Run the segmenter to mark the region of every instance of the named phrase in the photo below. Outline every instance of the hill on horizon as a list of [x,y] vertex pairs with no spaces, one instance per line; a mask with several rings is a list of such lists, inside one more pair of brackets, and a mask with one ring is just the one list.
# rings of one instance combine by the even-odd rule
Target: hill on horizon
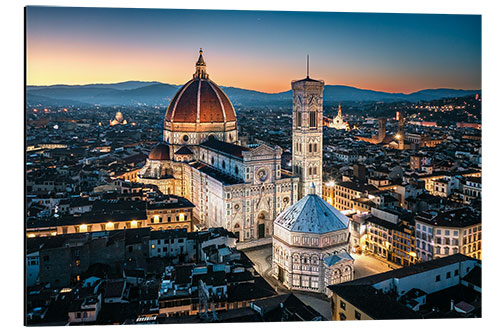
[[[142,105],[158,105],[167,106],[173,96],[180,87],[179,85],[168,84],[155,81],[127,81],[108,84],[66,85],[62,84],[46,86],[27,86],[27,104],[54,103],[58,105],[71,103],[82,105],[94,104],[106,106],[117,105],[123,106]],[[481,93],[481,90],[470,90],[443,88],[435,89],[426,89],[407,94],[403,93],[393,93],[364,89],[342,85],[325,85],[324,94],[324,104],[331,104],[341,102],[394,102],[399,101],[418,102],[450,97],[461,97]],[[261,105],[269,105],[291,103],[292,94],[291,90],[278,93],[269,93],[234,87],[221,87],[235,106],[242,105],[252,106]]]

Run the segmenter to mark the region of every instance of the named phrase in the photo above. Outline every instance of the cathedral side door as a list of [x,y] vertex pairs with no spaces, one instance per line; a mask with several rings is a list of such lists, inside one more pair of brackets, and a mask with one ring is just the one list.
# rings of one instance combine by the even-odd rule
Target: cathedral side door
[[265,225],[264,223],[260,223],[258,226],[258,238],[264,238],[265,236]]

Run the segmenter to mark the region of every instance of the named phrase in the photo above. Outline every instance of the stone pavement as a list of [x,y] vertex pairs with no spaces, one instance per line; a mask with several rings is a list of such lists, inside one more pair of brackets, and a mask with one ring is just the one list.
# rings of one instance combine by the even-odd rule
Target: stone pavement
[[[253,263],[256,270],[274,289],[279,294],[290,293],[291,291],[282,285],[283,284],[271,276],[272,272],[272,245],[268,245],[246,249],[244,252]],[[310,306],[321,314],[326,320],[331,320],[331,309],[330,302],[327,296],[322,294],[309,292],[297,291],[293,291],[294,295],[298,297],[301,301]]]
[[237,243],[236,246],[237,250],[244,250],[257,248],[262,246],[271,245],[272,243],[272,238],[262,238],[257,240],[241,243]]

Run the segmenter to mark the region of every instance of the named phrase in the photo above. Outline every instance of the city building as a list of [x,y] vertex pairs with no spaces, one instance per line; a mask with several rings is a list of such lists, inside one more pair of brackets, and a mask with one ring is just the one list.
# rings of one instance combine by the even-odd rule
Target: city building
[[464,177],[463,189],[462,194],[463,192],[463,203],[465,204],[469,204],[474,200],[481,199],[482,195],[482,186],[481,177],[466,177],[465,179]]
[[[371,203],[375,199],[374,194],[378,192],[377,188],[371,184],[366,184],[350,181],[345,181],[334,185],[335,194],[334,199],[334,207],[341,211],[357,210],[362,211],[370,211]],[[364,199],[366,200],[359,200]]]
[[403,212],[391,209],[382,209],[372,208],[371,213],[364,219],[365,231],[366,233],[364,250],[395,264],[398,266],[407,266],[419,261],[415,251],[415,237],[413,215],[408,212]]
[[479,259],[482,259],[481,234],[481,212],[475,210],[469,207],[463,207],[447,210],[434,210],[423,212],[415,217],[415,229],[416,251],[417,256],[422,260],[426,261],[458,253]]
[[189,231],[194,231],[193,224],[193,204],[187,199],[173,195],[169,195],[149,200],[134,200],[130,201],[120,200],[113,203],[112,200],[98,200],[90,201],[86,198],[77,198],[86,200],[78,206],[74,206],[71,214],[67,214],[56,217],[44,218],[34,218],[27,221],[26,232],[28,238],[43,236],[51,236],[75,233],[81,233],[150,227],[154,230],[171,229],[185,229]]
[[332,320],[361,320],[447,318],[476,318],[481,317],[481,261],[459,254],[449,256],[362,278],[339,284],[328,286],[332,293],[331,299],[332,305]]

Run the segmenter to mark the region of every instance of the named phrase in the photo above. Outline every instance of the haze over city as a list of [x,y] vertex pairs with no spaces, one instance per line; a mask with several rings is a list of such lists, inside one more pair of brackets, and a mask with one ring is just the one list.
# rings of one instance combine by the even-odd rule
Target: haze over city
[[305,54],[310,54],[310,72],[312,77],[323,79],[326,84],[351,86],[379,91],[408,93],[423,89],[438,88],[481,89],[481,17],[476,15],[445,15],[291,12],[125,9],[89,8],[28,7],[26,29],[27,85],[111,83],[130,80],[153,81],[182,85],[191,74],[197,50],[202,47],[205,52],[208,72],[219,84],[266,92],[280,92],[290,89],[290,80],[305,77]]

